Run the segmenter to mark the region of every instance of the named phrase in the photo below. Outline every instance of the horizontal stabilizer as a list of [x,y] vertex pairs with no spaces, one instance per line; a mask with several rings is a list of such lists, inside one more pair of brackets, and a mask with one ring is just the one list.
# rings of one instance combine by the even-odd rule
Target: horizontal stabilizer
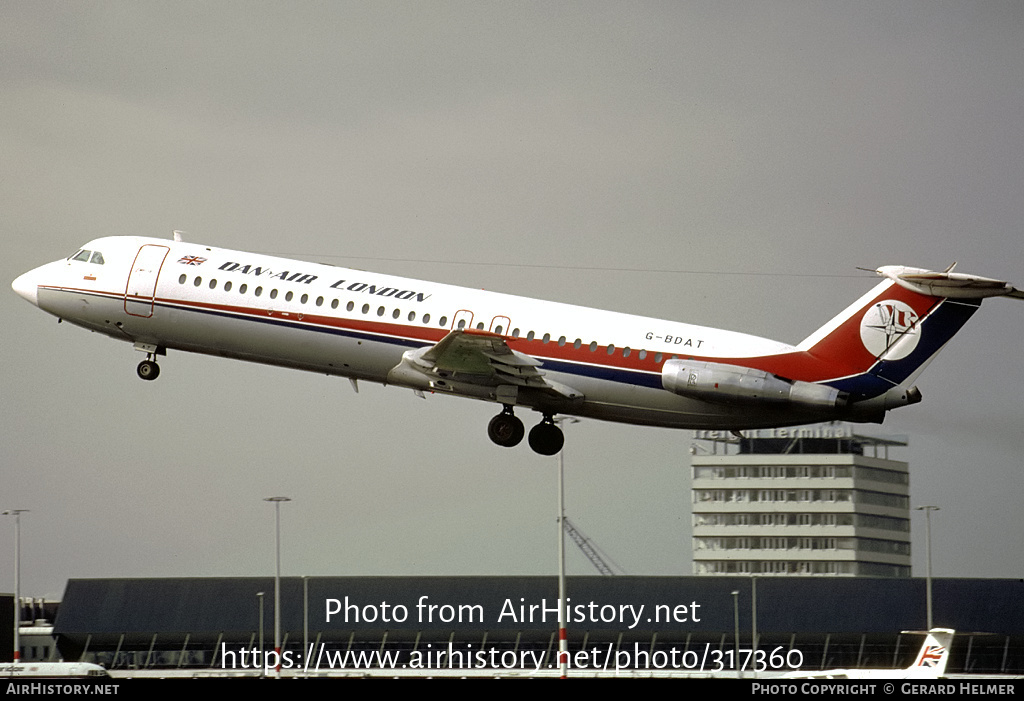
[[1004,281],[978,276],[952,272],[952,267],[943,273],[924,269],[901,266],[885,266],[875,270],[878,275],[889,278],[902,287],[926,295],[947,298],[978,299],[997,296],[1008,296],[1024,300],[1024,292]]

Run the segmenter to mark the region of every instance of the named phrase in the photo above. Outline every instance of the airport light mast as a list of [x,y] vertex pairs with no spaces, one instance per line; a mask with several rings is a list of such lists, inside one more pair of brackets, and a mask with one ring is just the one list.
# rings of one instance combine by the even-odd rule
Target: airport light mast
[[[564,495],[564,448],[558,451],[558,516],[557,520],[558,534],[558,547],[559,569],[558,577],[559,597],[559,650],[558,654],[560,677],[566,679],[568,668],[568,658],[565,602],[566,602],[565,551],[565,531],[564,526],[565,518]],[[578,423],[579,419],[563,417],[554,420],[554,424],[571,423]]]
[[20,620],[21,614],[20,591],[20,514],[30,511],[27,509],[13,509],[2,512],[3,515],[15,516],[15,563],[14,567],[15,579],[14,614],[13,639],[13,662],[16,664],[20,662]]
[[926,520],[926,551],[927,565],[926,588],[926,606],[927,630],[931,630],[933,626],[932,578],[932,561],[931,536],[930,515],[932,511],[940,510],[940,507],[932,505],[917,506],[915,510],[920,510],[925,512]]
[[263,499],[265,501],[274,503],[275,509],[276,537],[276,560],[274,602],[274,642],[276,657],[275,676],[280,677],[281,664],[280,631],[280,575],[281,571],[280,544],[280,503],[291,501],[290,497],[276,496]]

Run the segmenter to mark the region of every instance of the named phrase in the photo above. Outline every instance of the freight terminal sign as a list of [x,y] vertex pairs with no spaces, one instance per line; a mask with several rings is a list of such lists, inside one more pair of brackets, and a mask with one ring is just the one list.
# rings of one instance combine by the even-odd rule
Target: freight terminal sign
[[[845,424],[823,424],[821,425],[803,426],[783,428],[771,428],[742,430],[743,438],[754,439],[830,438],[853,438],[852,426]],[[696,430],[692,433],[694,438],[700,440],[733,440],[737,437],[731,431],[715,430]]]

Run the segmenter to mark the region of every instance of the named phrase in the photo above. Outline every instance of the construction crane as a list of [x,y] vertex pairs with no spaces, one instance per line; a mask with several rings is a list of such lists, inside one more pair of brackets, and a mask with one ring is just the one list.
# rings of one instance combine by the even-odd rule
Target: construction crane
[[565,532],[602,575],[611,576],[625,574],[624,570],[613,561],[607,554],[602,552],[598,546],[567,517],[563,517],[563,528]]

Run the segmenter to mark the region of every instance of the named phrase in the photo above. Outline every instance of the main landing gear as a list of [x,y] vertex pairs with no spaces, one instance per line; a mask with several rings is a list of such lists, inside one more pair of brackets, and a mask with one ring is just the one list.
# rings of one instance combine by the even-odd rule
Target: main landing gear
[[564,435],[561,429],[554,423],[551,415],[545,414],[544,419],[531,430],[528,437],[528,441],[532,449],[539,454],[548,456],[557,454],[562,448],[564,444]]
[[149,381],[155,380],[159,375],[160,369],[155,360],[151,357],[139,363],[137,367],[137,374],[141,379]]
[[[512,447],[518,445],[522,440],[525,434],[525,429],[521,420],[514,416],[512,406],[505,405],[502,413],[493,417],[488,426],[488,435],[495,444],[505,447]],[[543,420],[530,430],[528,441],[531,448],[536,452],[542,455],[556,455],[564,445],[564,436],[560,428],[554,424],[551,414],[545,414]]]
[[519,444],[525,435],[525,429],[522,421],[514,416],[511,405],[505,405],[502,413],[493,417],[488,426],[488,435],[493,442],[500,446],[507,447],[513,447]]

